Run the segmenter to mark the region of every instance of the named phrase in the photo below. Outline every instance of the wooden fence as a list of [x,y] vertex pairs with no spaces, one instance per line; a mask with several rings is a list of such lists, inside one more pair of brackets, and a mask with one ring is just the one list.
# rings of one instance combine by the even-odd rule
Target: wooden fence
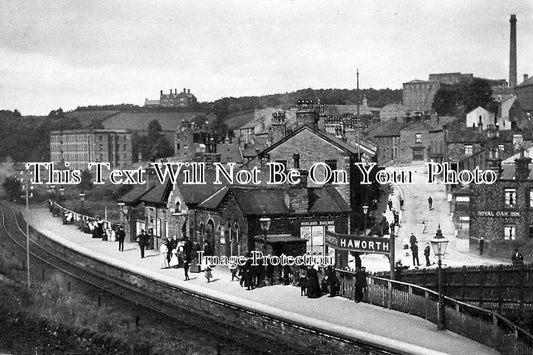
[[[511,309],[533,308],[533,264],[524,264],[520,265],[507,265],[448,268],[443,268],[443,283],[446,296],[486,308],[499,310],[513,308]],[[437,289],[436,280],[436,269],[422,269],[401,272],[401,281],[435,290]],[[387,277],[388,275],[380,273],[376,275]]]
[[[484,344],[504,354],[533,354],[533,336],[523,329],[516,326],[507,319],[494,312],[453,299],[445,296],[445,322],[447,329],[480,343]],[[364,296],[365,302],[421,317],[436,324],[438,316],[438,296],[437,292],[424,287],[374,276],[368,276],[368,286]],[[340,295],[350,299],[354,298],[355,273],[349,271],[337,270],[341,284]]]

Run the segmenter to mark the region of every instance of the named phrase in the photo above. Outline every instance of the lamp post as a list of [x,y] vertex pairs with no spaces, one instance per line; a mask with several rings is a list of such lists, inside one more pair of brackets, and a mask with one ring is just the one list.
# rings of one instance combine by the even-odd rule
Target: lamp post
[[83,215],[84,211],[84,206],[85,194],[82,190],[80,194],[79,195],[79,196],[81,203],[81,212]]
[[443,290],[442,283],[442,259],[445,255],[447,247],[449,241],[443,237],[441,229],[439,224],[436,234],[435,238],[430,240],[434,253],[438,258],[438,266],[437,270],[438,274],[438,292],[439,296],[438,309],[438,322],[437,324],[438,330],[446,330],[445,319],[445,310]]
[[368,212],[369,206],[367,205],[363,205],[362,208],[364,216],[364,236],[366,236],[366,217]]
[[27,280],[27,286],[29,290],[31,285],[30,280],[30,232],[29,228],[30,220],[29,206],[30,190],[30,186],[31,172],[26,165],[26,176],[24,180],[25,184],[26,216],[26,258]]
[[264,218],[260,218],[260,225],[261,229],[263,232],[263,254],[266,255],[267,251],[267,245],[266,247],[267,239],[267,233],[270,228],[271,220],[271,219],[267,217],[262,217]]
[[390,247],[390,256],[389,260],[390,264],[390,280],[395,280],[395,239],[398,234],[399,226],[393,224],[392,228],[390,230],[389,249]]

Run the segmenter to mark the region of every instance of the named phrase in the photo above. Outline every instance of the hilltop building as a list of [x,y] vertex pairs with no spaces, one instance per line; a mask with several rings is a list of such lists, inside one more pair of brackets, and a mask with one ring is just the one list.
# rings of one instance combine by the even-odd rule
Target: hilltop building
[[197,100],[195,96],[191,94],[190,89],[183,88],[183,91],[178,93],[176,88],[173,93],[171,88],[168,94],[164,94],[162,89],[160,92],[160,100],[153,100],[145,99],[145,107],[171,107],[192,108],[197,104]]

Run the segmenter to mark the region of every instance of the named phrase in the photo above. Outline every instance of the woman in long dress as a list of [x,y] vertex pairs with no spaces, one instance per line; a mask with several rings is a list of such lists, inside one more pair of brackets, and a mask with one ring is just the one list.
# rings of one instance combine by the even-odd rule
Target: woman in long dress
[[168,248],[166,243],[162,243],[160,247],[160,268],[162,269],[170,267],[167,259]]

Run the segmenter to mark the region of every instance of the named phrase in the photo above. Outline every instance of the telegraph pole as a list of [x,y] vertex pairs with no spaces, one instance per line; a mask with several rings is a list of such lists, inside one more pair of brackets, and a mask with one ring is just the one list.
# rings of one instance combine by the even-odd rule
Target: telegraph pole
[[26,250],[27,282],[27,286],[29,290],[31,285],[30,280],[30,244],[29,221],[29,200],[30,178],[30,171],[28,168],[27,172],[26,181]]
[[358,141],[358,158],[360,162],[362,161],[361,156],[360,147],[361,143],[360,130],[360,100],[359,81],[359,72],[357,68],[356,70],[357,84],[357,118],[356,123],[357,121]]

